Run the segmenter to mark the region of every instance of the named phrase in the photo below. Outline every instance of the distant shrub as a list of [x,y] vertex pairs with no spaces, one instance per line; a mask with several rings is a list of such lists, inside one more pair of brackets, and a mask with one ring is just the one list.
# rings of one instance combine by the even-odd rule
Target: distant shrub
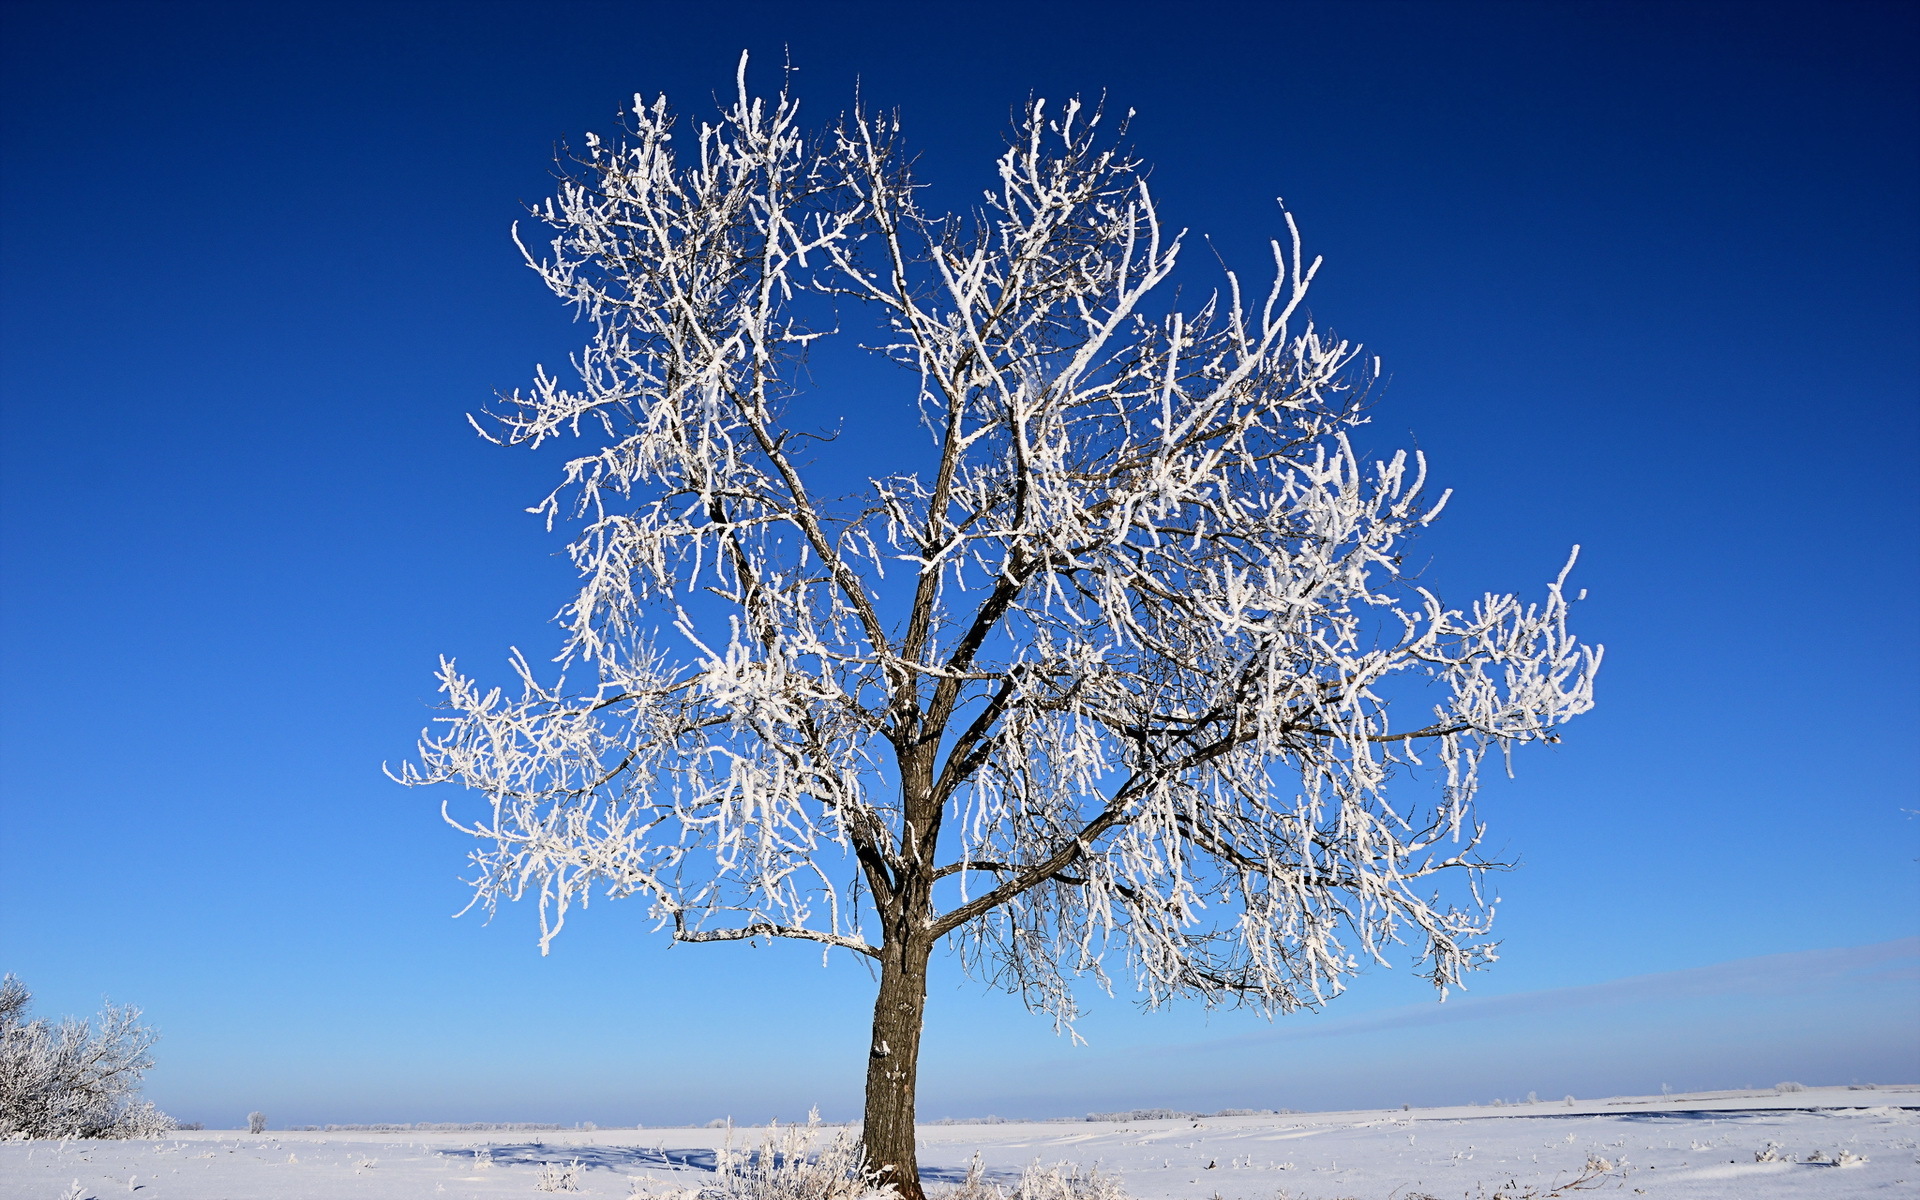
[[70,1017],[55,1025],[44,1019],[28,1020],[31,995],[11,973],[0,980],[0,1138],[136,1138],[160,1136],[176,1127],[172,1119],[138,1096],[142,1077],[152,1063],[150,1050],[158,1034],[139,1023],[140,1009],[107,1004],[94,1024]]
[[267,1118],[265,1113],[257,1110],[249,1113],[247,1117],[248,1133],[257,1135],[266,1132]]
[[1806,1090],[1802,1083],[1788,1081],[1778,1083],[1774,1086],[1777,1093],[1797,1093]]

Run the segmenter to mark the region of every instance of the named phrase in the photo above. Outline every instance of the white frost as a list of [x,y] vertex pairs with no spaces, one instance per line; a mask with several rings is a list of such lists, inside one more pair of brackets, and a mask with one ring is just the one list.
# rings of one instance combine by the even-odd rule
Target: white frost
[[[1152,1003],[1187,993],[1283,1011],[1320,1002],[1401,940],[1442,989],[1491,956],[1472,799],[1484,755],[1543,740],[1589,706],[1600,653],[1569,633],[1565,569],[1534,602],[1499,593],[1451,607],[1401,572],[1408,538],[1439,514],[1420,454],[1363,462],[1348,438],[1378,363],[1301,316],[1315,272],[1289,214],[1265,291],[1249,297],[1231,272],[1217,294],[1183,310],[1170,286],[1183,236],[1164,227],[1141,165],[1113,146],[1096,111],[1032,103],[975,219],[924,213],[892,121],[857,112],[820,139],[802,133],[795,100],[751,97],[743,67],[738,99],[716,122],[677,136],[665,100],[635,105],[625,139],[593,138],[556,196],[536,209],[553,239],[529,264],[592,327],[569,384],[543,369],[483,430],[503,443],[582,442],[561,486],[533,510],[570,528],[581,591],[559,616],[567,641],[552,683],[515,653],[512,691],[482,686],[446,660],[439,675],[450,712],[402,780],[463,783],[488,801],[447,818],[479,840],[476,900],[538,895],[547,939],[591,892],[643,896],[680,941],[791,936],[869,954],[904,925],[956,940],[967,964],[1065,1021],[1074,1015],[1068,979],[1120,954]],[[787,407],[809,384],[801,355],[812,341],[870,317],[877,350],[904,368],[904,405],[929,433],[925,463],[876,475],[862,494],[835,501],[811,481]]]

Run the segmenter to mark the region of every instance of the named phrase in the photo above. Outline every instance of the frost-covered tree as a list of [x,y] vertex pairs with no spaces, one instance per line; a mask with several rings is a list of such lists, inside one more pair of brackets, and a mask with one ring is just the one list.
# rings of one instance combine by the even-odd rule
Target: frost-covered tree
[[[1303,305],[1320,260],[1305,261],[1291,216],[1272,248],[1272,282],[1251,292],[1237,273],[1186,307],[1173,285],[1183,236],[1163,225],[1143,167],[1087,106],[1027,106],[977,211],[947,216],[926,209],[895,119],[856,110],[819,135],[805,131],[793,97],[754,98],[742,65],[737,98],[709,124],[678,126],[664,99],[636,102],[620,135],[589,136],[536,216],[552,233],[527,261],[591,329],[568,383],[543,369],[478,428],[510,446],[577,445],[561,486],[531,510],[568,529],[581,590],[557,617],[566,641],[550,676],[513,653],[514,689],[489,688],[443,660],[439,678],[450,712],[398,776],[409,784],[459,782],[480,797],[443,810],[477,840],[476,902],[537,895],[545,943],[591,894],[642,897],[677,942],[797,938],[871,958],[878,972],[863,1135],[872,1159],[915,1200],[914,1085],[930,954],[951,944],[965,967],[1066,1023],[1074,1016],[1073,979],[1123,961],[1150,1005],[1184,995],[1282,1013],[1323,1003],[1361,966],[1410,941],[1416,969],[1443,988],[1491,957],[1473,795],[1484,756],[1543,740],[1588,706],[1600,654],[1568,633],[1564,570],[1534,603],[1497,593],[1451,608],[1401,568],[1408,539],[1440,512],[1419,454],[1364,459],[1349,439],[1379,364],[1306,318]],[[859,484],[817,462],[818,440],[842,416],[918,439],[917,459],[877,463]],[[821,340],[838,334],[899,366],[897,398],[820,391]]]
[[28,1017],[31,995],[11,973],[0,981],[0,1138],[125,1138],[158,1136],[174,1128],[176,1123],[138,1096],[143,1073],[152,1065],[150,1050],[158,1035],[140,1022],[140,1009],[107,1004],[94,1024],[72,1017],[57,1024]]

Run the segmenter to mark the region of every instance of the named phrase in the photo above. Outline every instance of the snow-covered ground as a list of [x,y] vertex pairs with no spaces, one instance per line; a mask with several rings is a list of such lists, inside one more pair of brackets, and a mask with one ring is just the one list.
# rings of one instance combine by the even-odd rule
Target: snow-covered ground
[[[976,1153],[993,1178],[1011,1180],[1030,1164],[1072,1163],[1114,1176],[1139,1200],[1407,1200],[1425,1194],[1445,1200],[1488,1200],[1510,1180],[1543,1196],[1601,1158],[1615,1168],[1592,1195],[1749,1200],[1920,1195],[1920,1086],[1810,1089],[1798,1093],[1728,1092],[1590,1102],[1120,1122],[960,1124],[923,1127],[921,1161],[928,1184],[960,1180]],[[152,1200],[403,1200],[415,1197],[535,1197],[542,1164],[580,1162],[579,1195],[596,1197],[673,1196],[712,1182],[716,1155],[729,1144],[727,1130],[651,1129],[534,1133],[292,1133],[184,1132],[158,1141],[0,1143],[0,1200],[59,1200],[77,1179],[84,1197]],[[735,1128],[730,1136],[735,1151],[757,1147],[765,1131]]]

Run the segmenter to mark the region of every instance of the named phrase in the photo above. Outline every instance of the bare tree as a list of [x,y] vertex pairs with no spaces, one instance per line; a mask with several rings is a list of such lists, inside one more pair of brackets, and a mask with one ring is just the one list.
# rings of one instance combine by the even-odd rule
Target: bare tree
[[247,1113],[247,1126],[249,1134],[260,1134],[265,1132],[267,1127],[267,1118],[264,1112],[256,1110]]
[[[527,262],[592,328],[569,385],[542,369],[481,430],[506,445],[577,439],[562,485],[531,511],[572,526],[581,591],[557,616],[566,638],[551,680],[515,652],[516,695],[483,686],[443,659],[439,679],[451,713],[397,777],[410,784],[461,782],[486,801],[446,817],[478,840],[475,902],[538,895],[545,944],[590,893],[644,896],[675,941],[799,938],[871,958],[879,969],[863,1133],[869,1154],[915,1200],[914,1087],[930,952],[948,940],[968,969],[1070,1023],[1073,978],[1123,958],[1151,1005],[1182,995],[1282,1012],[1322,1004],[1359,968],[1408,940],[1419,971],[1442,989],[1491,957],[1472,797],[1484,755],[1543,740],[1588,706],[1600,653],[1568,634],[1564,570],[1535,604],[1497,593],[1451,609],[1400,569],[1407,539],[1439,513],[1418,454],[1365,462],[1348,438],[1379,365],[1302,315],[1320,260],[1304,261],[1290,215],[1265,290],[1249,295],[1238,275],[1186,310],[1171,286],[1183,237],[1163,226],[1143,168],[1085,105],[1026,107],[980,210],[954,217],[925,211],[893,118],[855,111],[822,136],[804,133],[793,97],[753,98],[742,61],[737,98],[713,123],[679,131],[664,99],[635,103],[622,137],[590,136],[536,216],[553,235]],[[822,419],[859,405],[859,419],[923,433],[924,462],[886,464],[848,498],[809,456]],[[865,320],[869,346],[904,369],[899,405],[886,410],[812,391],[809,348]]]
[[158,1136],[176,1127],[171,1119],[138,1097],[142,1076],[152,1065],[150,1050],[159,1035],[139,1022],[139,1008],[107,1005],[95,1024],[69,1017],[58,1024],[27,1018],[32,995],[10,974],[0,980],[0,1139],[22,1136],[32,1138],[121,1138]]

